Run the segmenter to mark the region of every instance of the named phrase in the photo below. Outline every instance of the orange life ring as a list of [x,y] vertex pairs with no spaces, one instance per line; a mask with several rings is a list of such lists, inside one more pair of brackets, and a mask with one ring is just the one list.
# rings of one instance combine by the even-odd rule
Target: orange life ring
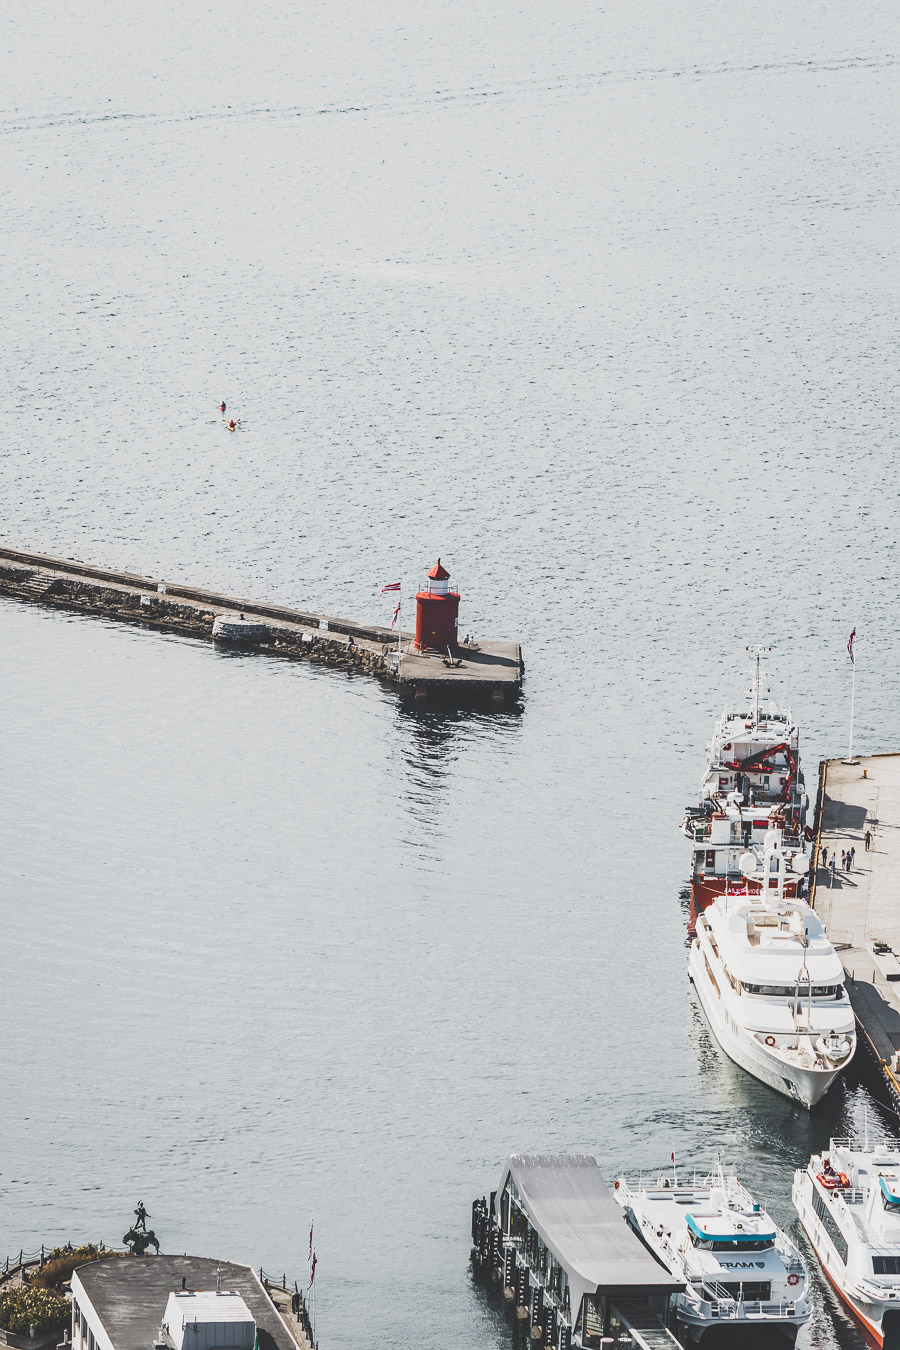
[[771,1047],[775,1046],[776,1040],[774,1036],[768,1035],[765,1039],[765,1044]]
[[614,1190],[618,1190],[620,1186],[620,1182],[617,1178],[614,1183]]
[[793,1273],[787,1276],[787,1283],[791,1286],[796,1286],[800,1281],[800,1277],[797,1273]]

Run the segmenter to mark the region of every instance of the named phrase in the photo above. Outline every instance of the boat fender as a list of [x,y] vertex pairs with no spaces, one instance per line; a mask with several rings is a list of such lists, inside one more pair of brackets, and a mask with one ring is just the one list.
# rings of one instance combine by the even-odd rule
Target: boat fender
[[770,1047],[774,1047],[776,1043],[775,1037],[771,1035],[767,1035],[765,1039],[765,1044]]
[[800,1281],[800,1276],[795,1273],[790,1273],[787,1278],[787,1283],[791,1286],[796,1286]]

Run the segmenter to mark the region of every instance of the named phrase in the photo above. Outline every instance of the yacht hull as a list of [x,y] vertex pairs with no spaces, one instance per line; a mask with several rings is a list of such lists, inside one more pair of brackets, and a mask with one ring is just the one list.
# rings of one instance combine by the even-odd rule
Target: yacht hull
[[785,1064],[783,1060],[768,1053],[755,1037],[738,1027],[736,1032],[731,1028],[737,1025],[722,1009],[721,994],[717,994],[704,970],[705,960],[696,937],[690,947],[689,972],[702,1008],[713,1033],[724,1051],[737,1065],[782,1095],[808,1107],[814,1106],[821,1100],[841,1071],[839,1067],[828,1071],[809,1069]]
[[[751,882],[748,886],[743,878],[727,878],[723,876],[708,876],[701,878],[694,877],[691,882],[691,899],[696,912],[702,912],[717,899],[728,893],[740,893],[743,889],[748,894],[760,894],[762,887]],[[791,898],[797,894],[798,890],[796,883],[789,882],[785,884],[784,893],[786,897]]]
[[727,1323],[718,1321],[713,1322],[693,1323],[676,1314],[679,1327],[686,1335],[686,1339],[693,1345],[703,1344],[704,1335],[709,1329],[727,1327],[729,1332],[740,1328],[749,1329],[760,1335],[764,1331],[769,1335],[777,1337],[777,1344],[782,1347],[794,1345],[800,1329],[808,1321],[807,1317],[791,1322],[784,1318],[776,1319],[762,1317],[730,1318]]
[[890,1345],[900,1344],[900,1311],[895,1304],[886,1309],[885,1305],[862,1301],[853,1297],[845,1287],[846,1269],[812,1206],[812,1184],[805,1172],[793,1181],[792,1201],[800,1219],[801,1224],[822,1270],[838,1296],[862,1327],[870,1340],[880,1347],[885,1345],[885,1317],[896,1320],[897,1325],[890,1328]]

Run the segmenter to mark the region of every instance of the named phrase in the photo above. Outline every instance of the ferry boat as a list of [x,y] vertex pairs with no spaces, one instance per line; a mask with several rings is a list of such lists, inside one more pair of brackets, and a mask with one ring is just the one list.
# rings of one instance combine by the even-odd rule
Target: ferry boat
[[698,1341],[711,1326],[750,1327],[781,1334],[790,1344],[811,1315],[807,1270],[798,1250],[732,1173],[725,1175],[720,1165],[715,1175],[693,1185],[679,1184],[676,1177],[660,1176],[653,1185],[630,1186],[624,1177],[615,1182],[615,1194],[631,1225],[650,1250],[685,1288],[673,1297],[674,1314],[691,1339]]
[[756,894],[766,887],[760,854],[765,836],[775,829],[791,857],[785,892],[789,895],[800,894],[811,863],[811,831],[807,826],[808,800],[799,756],[799,730],[789,711],[780,709],[766,685],[761,663],[765,649],[753,649],[756,676],[749,690],[735,707],[727,707],[715,724],[697,806],[687,807],[681,829],[693,845],[691,891],[695,911],[701,911],[719,895],[737,889],[743,894]]
[[900,1141],[871,1144],[846,1138],[831,1139],[828,1154],[813,1154],[807,1168],[795,1171],[792,1192],[793,1202],[813,1249],[829,1281],[875,1343],[887,1350],[900,1349]]
[[766,878],[775,877],[776,889],[752,896],[723,895],[698,916],[689,956],[689,974],[710,1025],[723,1050],[742,1068],[778,1091],[809,1107],[815,1105],[850,1061],[856,1049],[855,1017],[844,985],[844,968],[815,912],[802,900],[785,895],[786,857],[776,830],[767,834],[763,859]]

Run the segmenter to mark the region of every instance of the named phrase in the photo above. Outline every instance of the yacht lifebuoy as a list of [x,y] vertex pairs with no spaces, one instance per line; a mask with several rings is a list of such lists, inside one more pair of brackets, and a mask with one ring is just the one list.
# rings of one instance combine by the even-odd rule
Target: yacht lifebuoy
[[771,1035],[765,1036],[765,1044],[770,1047],[774,1047],[776,1043],[775,1037]]
[[787,1283],[791,1286],[796,1286],[800,1281],[800,1276],[795,1273],[790,1273],[787,1278]]
[[614,1183],[614,1190],[618,1190],[620,1186],[620,1182],[617,1178]]

